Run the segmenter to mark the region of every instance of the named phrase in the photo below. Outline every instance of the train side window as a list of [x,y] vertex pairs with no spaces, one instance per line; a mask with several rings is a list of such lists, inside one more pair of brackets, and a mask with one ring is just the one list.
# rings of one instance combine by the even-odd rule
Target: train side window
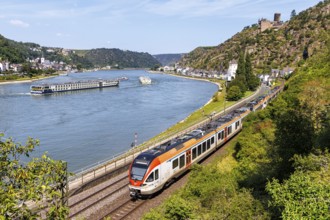
[[232,133],[232,126],[229,126],[228,129],[228,135]]
[[206,142],[207,141],[203,142],[202,147],[202,152],[203,154],[206,150]]
[[210,148],[210,145],[211,141],[209,138],[207,141],[207,150],[211,149]]
[[154,180],[154,172],[152,172],[147,179],[146,182],[153,182]]
[[239,126],[239,122],[238,120],[235,124],[235,131]]
[[194,160],[197,156],[197,148],[196,147],[192,149],[192,160]]
[[185,155],[181,155],[183,156],[180,156],[179,161],[180,161],[180,165],[179,168],[180,168],[184,167],[185,163]]
[[176,169],[174,168],[178,167],[178,159],[174,159],[176,160],[173,160],[172,165],[172,169]]
[[157,170],[159,169],[155,170],[155,180],[158,180],[159,176],[159,170]]
[[215,140],[214,135],[211,139],[211,144],[214,144]]
[[198,154],[196,155],[200,156],[201,154],[201,145],[198,145]]
[[223,130],[219,132],[218,135],[218,140],[223,140],[224,138],[224,131]]

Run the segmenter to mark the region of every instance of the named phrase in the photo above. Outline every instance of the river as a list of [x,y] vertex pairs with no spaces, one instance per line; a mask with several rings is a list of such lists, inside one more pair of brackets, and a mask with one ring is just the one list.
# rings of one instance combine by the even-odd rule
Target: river
[[[60,76],[46,79],[31,83],[5,84],[0,86],[0,132],[4,133],[6,137],[13,137],[14,141],[24,144],[28,137],[40,139],[40,146],[36,147],[34,156],[39,156],[46,152],[54,159],[67,161],[69,170],[74,172],[128,150],[134,140],[134,134],[137,133],[137,144],[142,143],[180,121],[205,104],[217,90],[217,86],[212,83],[176,77],[164,74],[151,74],[143,70],[113,70],[109,71],[102,71],[78,73],[72,73],[67,76]],[[46,95],[30,95],[29,91],[32,84],[49,83],[59,83],[82,80],[105,79],[113,79],[125,76],[129,78],[125,81],[121,81],[119,87],[75,91]],[[138,80],[138,76],[147,75],[152,79],[152,85],[141,85]]]

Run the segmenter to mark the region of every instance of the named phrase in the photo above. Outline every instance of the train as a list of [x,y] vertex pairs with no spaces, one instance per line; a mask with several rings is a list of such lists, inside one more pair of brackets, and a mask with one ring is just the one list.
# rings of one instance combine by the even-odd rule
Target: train
[[198,163],[225,144],[229,140],[242,130],[243,120],[249,113],[265,107],[283,88],[283,86],[278,86],[269,91],[268,95],[261,96],[250,102],[245,106],[238,108],[223,116],[216,118],[212,118],[203,126],[173,139],[153,148],[140,153],[137,157],[135,157],[128,170],[129,186],[129,192],[131,197],[136,199],[141,198],[148,198],[159,192],[166,186],[170,184],[174,180],[190,169],[192,165]]

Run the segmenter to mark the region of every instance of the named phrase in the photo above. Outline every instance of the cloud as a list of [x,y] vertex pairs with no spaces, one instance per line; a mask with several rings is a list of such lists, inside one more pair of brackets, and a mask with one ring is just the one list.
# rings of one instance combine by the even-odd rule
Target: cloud
[[248,0],[166,0],[168,1],[150,2],[146,5],[149,12],[152,12],[157,14],[173,16],[192,17],[212,16],[225,11],[231,8],[248,2]]
[[279,0],[275,3],[267,0],[253,0],[255,1],[247,0],[171,0],[153,1],[149,0],[144,3],[144,8],[149,13],[157,14],[163,16],[177,16],[183,18],[205,17],[216,16],[233,17],[242,18],[251,17],[255,17],[255,13],[261,14],[267,9],[274,9],[274,4],[278,5],[291,4],[298,1],[296,0]]
[[14,19],[15,20],[10,20],[9,24],[10,22],[10,24],[18,27],[27,28],[30,26],[29,24],[20,20]]
[[56,36],[59,37],[70,37],[70,34],[67,34],[58,32],[57,34],[56,32]]

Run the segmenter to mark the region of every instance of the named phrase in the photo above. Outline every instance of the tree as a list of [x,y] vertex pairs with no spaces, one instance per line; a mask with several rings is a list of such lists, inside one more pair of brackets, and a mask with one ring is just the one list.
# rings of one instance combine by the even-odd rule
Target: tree
[[280,216],[276,216],[276,219],[280,218],[285,219],[330,219],[330,214],[329,210],[330,204],[330,180],[329,182],[330,175],[329,171],[330,157],[330,153],[323,153],[320,155],[311,154],[307,156],[294,156],[294,165],[296,170],[290,177],[290,178],[281,183],[276,179],[268,183],[266,188],[272,199],[270,205],[277,209]]
[[296,16],[296,12],[294,8],[291,12],[291,16],[290,17],[291,19],[295,17]]
[[310,118],[306,117],[306,116],[297,106],[297,109],[290,109],[280,115],[278,119],[276,119],[276,129],[275,134],[276,136],[275,143],[277,147],[278,154],[282,159],[280,166],[280,175],[283,179],[293,171],[292,162],[291,158],[296,154],[306,155],[306,154],[310,153],[314,146],[315,138],[315,130],[312,122]]
[[248,81],[249,90],[254,91],[257,89],[260,84],[260,80],[257,76],[253,75],[252,75]]
[[244,54],[242,51],[239,56],[238,64],[237,68],[236,73],[237,76],[241,75],[245,76],[246,75],[245,64],[245,59]]
[[307,45],[304,49],[303,54],[303,58],[304,60],[308,59],[309,55],[308,51],[308,47]]
[[251,58],[249,53],[246,54],[245,63],[245,72],[246,84],[249,90],[253,91],[256,90],[260,83],[260,81],[258,77],[253,74],[253,71],[251,62]]
[[232,86],[228,91],[227,95],[227,99],[231,101],[236,101],[240,99],[240,97],[241,99],[243,95],[239,87],[237,86]]
[[[49,219],[65,219],[68,214],[68,208],[66,207],[64,199],[67,176],[67,168],[65,162],[53,160],[45,154],[40,158],[35,158],[29,162],[25,163],[21,161],[21,157],[29,158],[35,147],[39,145],[39,141],[29,138],[24,146],[19,143],[14,143],[11,138],[2,141],[3,134],[0,134],[0,215],[0,219],[28,219],[40,217],[37,212],[42,206],[47,205],[48,209],[46,214]],[[46,200],[49,204],[44,204]]]
[[245,73],[246,79],[248,82],[253,74],[252,66],[251,61],[251,59],[249,53],[246,54],[245,63]]

